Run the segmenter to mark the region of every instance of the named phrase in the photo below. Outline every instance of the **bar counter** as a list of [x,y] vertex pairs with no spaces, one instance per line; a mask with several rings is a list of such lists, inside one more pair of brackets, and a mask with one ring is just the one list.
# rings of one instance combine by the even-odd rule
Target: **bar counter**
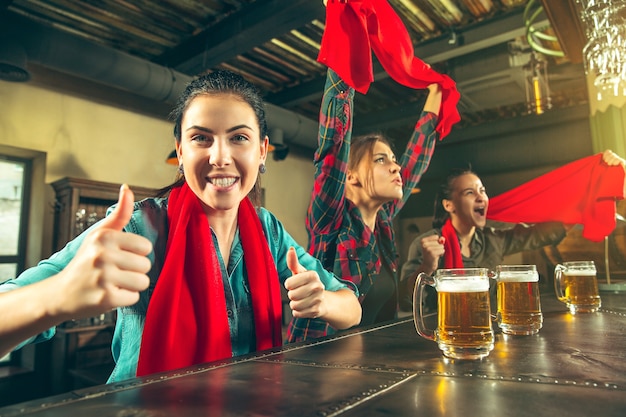
[[0,408],[0,416],[114,416],[118,417],[197,416],[347,416],[561,416],[626,416],[626,294],[601,292],[603,307],[597,313],[573,315],[551,295],[542,293],[543,328],[534,336],[507,336],[496,330],[496,346],[487,358],[475,361],[451,360],[443,357],[436,344],[417,336],[411,317],[377,326],[349,331],[317,341],[288,345],[283,348],[173,372],[75,391],[61,395]]

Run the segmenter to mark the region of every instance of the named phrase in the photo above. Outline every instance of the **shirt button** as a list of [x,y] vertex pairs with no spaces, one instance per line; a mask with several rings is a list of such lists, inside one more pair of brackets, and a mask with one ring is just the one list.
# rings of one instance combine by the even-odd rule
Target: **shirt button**
[[228,309],[227,312],[228,317],[233,317],[233,313],[234,314],[232,310]]

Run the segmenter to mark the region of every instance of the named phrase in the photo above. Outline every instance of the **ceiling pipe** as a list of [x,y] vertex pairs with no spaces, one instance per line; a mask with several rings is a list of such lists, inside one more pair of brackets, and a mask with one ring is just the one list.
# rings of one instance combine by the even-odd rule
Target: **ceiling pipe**
[[[29,21],[18,16],[14,16],[5,21],[0,36],[0,40],[7,39],[19,40],[30,62],[67,74],[133,93],[152,100],[173,104],[193,77],[174,70],[111,48],[82,39],[53,28]],[[318,126],[316,121],[266,102],[266,116],[269,129],[282,129],[286,141],[312,149],[316,148]]]

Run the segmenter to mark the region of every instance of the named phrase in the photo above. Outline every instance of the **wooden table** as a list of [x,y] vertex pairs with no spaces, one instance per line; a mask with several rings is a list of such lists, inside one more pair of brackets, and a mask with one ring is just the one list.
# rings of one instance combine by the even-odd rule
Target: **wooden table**
[[513,337],[497,333],[495,347],[488,357],[478,361],[459,361],[444,358],[435,344],[417,336],[411,319],[403,319],[383,325],[351,331],[318,341],[290,345],[278,350],[262,352],[233,360],[193,367],[186,370],[85,389],[53,397],[0,408],[0,416],[142,416],[316,416],[500,416],[626,416],[626,294],[602,293],[603,306],[600,312],[573,316],[552,295],[542,295],[544,326],[537,335]]

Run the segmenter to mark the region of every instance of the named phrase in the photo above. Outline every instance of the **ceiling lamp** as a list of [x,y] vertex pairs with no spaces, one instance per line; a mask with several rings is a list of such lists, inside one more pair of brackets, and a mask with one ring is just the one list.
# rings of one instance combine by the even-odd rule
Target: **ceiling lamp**
[[525,74],[525,80],[526,100],[528,112],[533,114],[540,115],[552,107],[550,93],[547,70],[547,61],[538,58],[534,50],[530,55],[530,61],[523,67]]
[[601,100],[603,95],[626,96],[626,0],[579,0],[582,7],[581,19],[585,27],[587,43],[583,49],[583,61],[586,74],[594,77],[594,84],[597,90],[598,100]]
[[523,66],[525,83],[527,109],[529,113],[540,115],[552,107],[549,87],[547,67],[547,62],[543,56],[564,57],[564,52],[558,48],[558,40],[556,36],[550,34],[551,30],[550,26],[539,28],[535,27],[535,23],[538,18],[544,11],[543,6],[534,0],[529,0],[525,7],[523,17],[526,30],[526,39],[531,49],[532,49],[528,63]]
[[22,46],[14,42],[7,39],[0,39],[0,80],[15,82],[24,82],[30,80],[30,74],[26,68],[27,56]]

